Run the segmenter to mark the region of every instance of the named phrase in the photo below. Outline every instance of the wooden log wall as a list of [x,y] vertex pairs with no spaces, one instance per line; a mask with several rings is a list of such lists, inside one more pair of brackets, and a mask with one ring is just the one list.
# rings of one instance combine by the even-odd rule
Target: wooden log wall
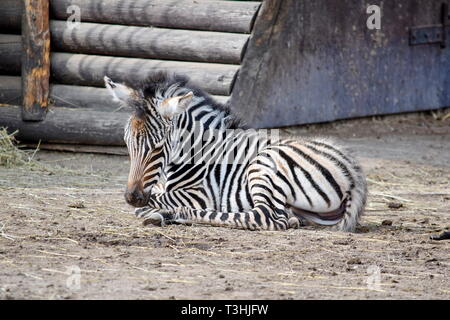
[[66,9],[71,5],[77,5],[83,13],[83,22],[96,22],[112,24],[164,27],[176,29],[205,30],[212,31],[242,33],[251,33],[252,29],[260,3],[256,1],[233,1],[201,0],[179,0],[175,1],[159,0],[50,0],[54,19],[65,20],[70,16]]
[[[175,1],[159,0],[50,0],[51,78],[48,101],[52,109],[67,108],[64,112],[88,112],[110,112],[116,117],[126,119],[127,113],[111,100],[102,80],[105,74],[118,82],[132,79],[143,79],[155,72],[164,71],[184,74],[190,77],[193,83],[208,92],[222,104],[229,100],[261,2],[251,1],[184,0]],[[24,0],[0,0],[0,7],[0,86],[0,104],[22,105],[24,87],[20,77],[24,67],[21,53],[27,45],[20,36]],[[98,140],[80,138],[75,133],[63,142],[104,144],[112,142],[100,135]],[[71,15],[70,6],[79,7],[82,22],[73,29],[67,22]],[[82,136],[102,122],[89,121],[83,116],[87,123],[78,123],[78,134]],[[17,117],[9,116],[0,118],[0,125],[22,126]],[[30,129],[22,130],[23,138],[28,139],[43,136]],[[48,125],[60,118],[52,116],[41,125]],[[103,130],[110,130],[111,126],[104,126]],[[51,131],[61,127],[55,125]],[[120,132],[120,140],[119,144],[123,144]],[[0,113],[6,112],[3,106]],[[69,136],[65,130],[63,136]]]

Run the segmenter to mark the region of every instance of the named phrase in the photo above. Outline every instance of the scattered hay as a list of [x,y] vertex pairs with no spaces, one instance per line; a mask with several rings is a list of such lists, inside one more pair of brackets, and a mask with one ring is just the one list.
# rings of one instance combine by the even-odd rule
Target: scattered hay
[[40,144],[39,142],[35,149],[22,149],[15,138],[15,136],[18,132],[17,130],[10,134],[5,127],[0,127],[0,166],[4,166],[8,168],[20,166],[35,171],[42,171],[51,174],[74,174],[78,175],[82,173],[75,170],[66,169],[55,165],[51,166],[47,165],[35,160],[34,157],[39,150]]
[[9,235],[4,232],[5,224],[1,222],[0,223],[0,236],[9,240],[15,240],[15,236],[14,238],[12,235]]
[[32,153],[28,151],[22,150],[17,146],[17,141],[14,136],[16,135],[18,131],[8,134],[6,128],[0,128],[0,165],[8,167],[19,166],[30,165],[34,164],[33,158],[35,154],[38,149],[37,149]]

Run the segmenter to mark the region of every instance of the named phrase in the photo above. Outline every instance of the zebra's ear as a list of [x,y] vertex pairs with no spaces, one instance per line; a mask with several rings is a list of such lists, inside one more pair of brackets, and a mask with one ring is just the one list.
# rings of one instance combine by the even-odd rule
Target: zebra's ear
[[106,87],[112,96],[113,97],[113,101],[118,102],[127,102],[128,100],[132,95],[134,90],[122,84],[113,82],[109,77],[105,76],[104,78],[105,84]]
[[167,119],[171,119],[175,116],[181,113],[187,109],[191,103],[193,96],[194,96],[192,90],[183,96],[179,96],[166,99],[161,103],[159,104],[157,109],[160,114]]

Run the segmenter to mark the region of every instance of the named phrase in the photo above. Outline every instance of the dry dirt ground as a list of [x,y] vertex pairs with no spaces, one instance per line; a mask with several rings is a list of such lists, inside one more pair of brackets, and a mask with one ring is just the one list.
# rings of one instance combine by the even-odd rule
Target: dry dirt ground
[[450,120],[436,120],[429,112],[411,115],[370,118],[283,130],[292,134],[320,134],[337,136],[354,150],[367,174],[370,193],[367,209],[357,233],[349,234],[310,227],[282,232],[255,232],[196,225],[192,226],[144,227],[124,201],[122,193],[126,180],[129,160],[121,156],[49,152],[41,151],[36,156],[42,164],[66,168],[47,171],[31,170],[26,167],[0,168],[0,299],[331,299],[450,299],[450,241],[432,241],[429,235],[450,229]]

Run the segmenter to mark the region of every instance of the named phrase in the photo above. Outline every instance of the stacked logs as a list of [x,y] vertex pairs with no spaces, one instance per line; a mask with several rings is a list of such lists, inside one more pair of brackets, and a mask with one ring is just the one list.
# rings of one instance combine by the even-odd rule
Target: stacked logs
[[[79,136],[69,134],[65,130],[61,136],[49,134],[43,140],[97,144],[123,144],[121,128],[114,129],[107,124],[102,128],[110,132],[116,139],[95,138],[94,134],[102,122],[87,120],[103,116],[105,123],[122,123],[126,117],[111,101],[103,85],[103,76],[107,75],[115,81],[140,80],[155,72],[166,71],[188,75],[193,83],[214,96],[218,101],[225,103],[230,96],[260,3],[251,1],[181,0],[177,1],[155,0],[50,0],[50,19],[49,28],[51,41],[49,102],[53,112],[40,124],[42,137],[47,123],[60,119],[54,115],[66,108],[62,115],[66,122],[77,122]],[[25,37],[20,35],[22,22],[22,0],[1,0],[0,5],[0,77],[0,104],[11,104],[22,105],[23,80],[19,79],[22,71],[23,76],[23,49]],[[12,124],[21,119],[10,110],[7,116],[1,117],[0,125]],[[20,123],[23,132],[32,125],[37,128],[38,124]],[[81,24],[74,20],[74,14],[80,12]],[[5,116],[7,110],[2,108],[0,112]],[[52,129],[55,133],[61,130],[56,127]],[[30,129],[28,134],[33,135],[34,131]],[[79,123],[83,118],[87,123]]]

